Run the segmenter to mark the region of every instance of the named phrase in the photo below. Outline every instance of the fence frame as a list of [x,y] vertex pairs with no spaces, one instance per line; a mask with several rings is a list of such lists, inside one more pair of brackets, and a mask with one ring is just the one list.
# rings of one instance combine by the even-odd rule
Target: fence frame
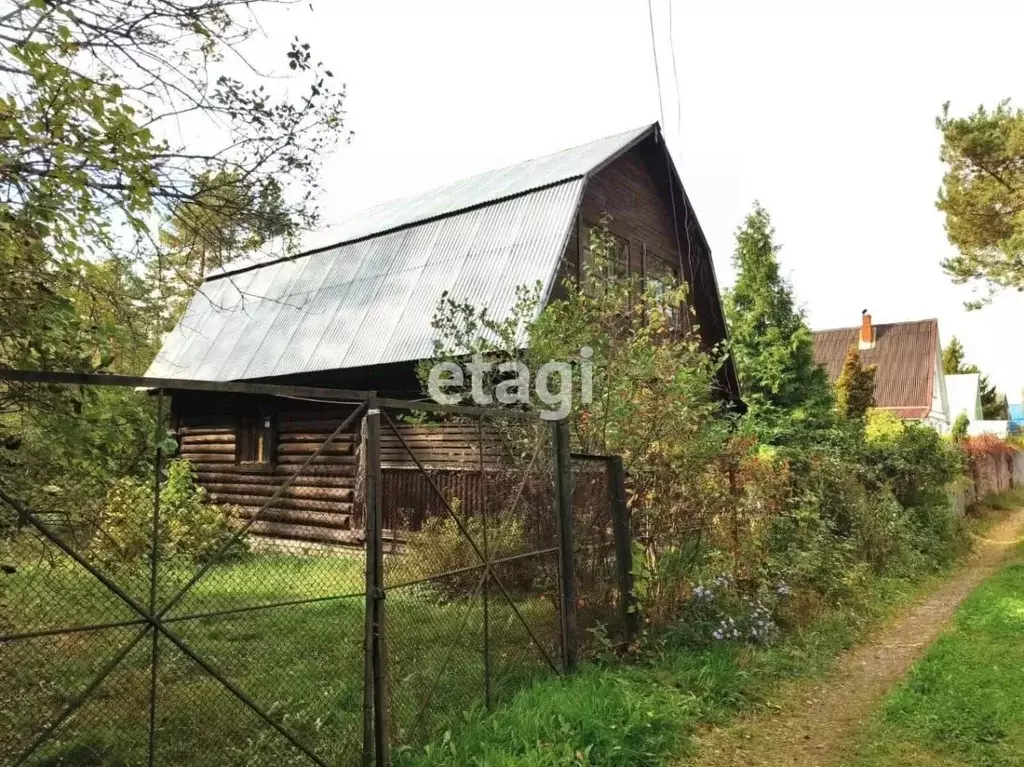
[[[378,392],[241,382],[212,382],[112,375],[0,369],[0,381],[59,386],[106,386],[147,390],[158,398],[158,412],[163,415],[165,392],[196,391],[313,399],[357,406],[347,418],[293,474],[289,474],[255,514],[248,518],[214,556],[161,606],[157,604],[160,469],[165,457],[157,439],[152,536],[154,541],[149,566],[151,580],[148,605],[135,600],[27,508],[0,490],[0,501],[95,577],[138,616],[124,625],[139,627],[136,637],[101,669],[93,680],[59,717],[39,732],[20,764],[90,697],[119,662],[151,631],[153,644],[150,686],[149,764],[153,764],[156,748],[156,709],[157,639],[163,636],[306,756],[312,764],[325,765],[321,759],[170,628],[171,623],[193,617],[167,615],[218,560],[285,492],[311,461],[362,416],[365,427],[365,479],[363,521],[365,536],[365,597],[362,765],[389,765],[391,750],[386,595],[383,572],[384,552],[381,445],[382,420],[394,432],[456,523],[462,526],[443,492],[436,486],[387,413],[391,410],[463,415],[476,419],[481,483],[485,483],[483,422],[487,417],[513,418],[542,423],[543,419],[535,412],[439,404],[378,397]],[[491,567],[518,557],[491,560],[487,537],[486,510],[482,552],[467,532],[467,538],[482,560],[484,590],[493,581],[555,672],[571,674],[578,664],[577,611],[571,461],[580,458],[605,462],[608,469],[608,505],[614,537],[618,581],[628,641],[635,636],[639,623],[633,590],[630,531],[622,459],[616,456],[589,456],[571,452],[568,424],[563,420],[550,422],[553,453],[556,547],[531,553],[557,553],[561,669],[548,655]],[[484,695],[487,708],[491,708],[489,629],[484,598]],[[252,610],[284,603],[275,603],[226,611]],[[96,627],[82,626],[71,630],[86,631]]]
[[569,456],[571,461],[599,463],[604,465],[607,478],[607,490],[616,562],[616,572],[624,632],[623,640],[628,646],[640,633],[641,617],[635,591],[630,514],[626,486],[626,474],[621,456],[572,452]]

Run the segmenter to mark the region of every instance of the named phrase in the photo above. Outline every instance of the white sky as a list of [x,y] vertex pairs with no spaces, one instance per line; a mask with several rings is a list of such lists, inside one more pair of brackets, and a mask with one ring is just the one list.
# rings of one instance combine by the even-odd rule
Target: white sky
[[[757,198],[774,218],[782,261],[813,328],[856,325],[864,307],[880,322],[939,317],[942,342],[957,334],[971,359],[1017,402],[1024,384],[1023,294],[1005,295],[979,313],[962,309],[971,290],[953,286],[938,264],[950,251],[934,201],[942,174],[934,119],[947,99],[958,114],[1011,96],[1024,104],[1024,62],[1018,45],[1024,5],[1016,2],[858,2],[856,12],[829,12],[825,3],[772,0],[675,1],[673,14],[680,122],[669,45],[668,0],[653,0],[667,137],[712,249],[721,287],[732,284],[733,233]],[[300,34],[348,87],[349,126],[357,135],[324,163],[323,223],[336,223],[358,209],[488,169],[583,142],[659,119],[646,0],[519,0],[513,3],[476,0],[315,0],[312,13],[305,5],[274,13],[265,26],[278,56],[292,34]]]

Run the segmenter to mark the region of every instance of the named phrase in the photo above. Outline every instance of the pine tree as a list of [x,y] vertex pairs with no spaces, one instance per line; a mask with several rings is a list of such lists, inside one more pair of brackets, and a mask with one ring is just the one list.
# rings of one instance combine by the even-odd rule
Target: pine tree
[[835,384],[837,409],[842,416],[850,420],[862,419],[867,416],[867,411],[876,404],[874,399],[876,365],[862,366],[859,352],[856,346],[851,346],[845,358],[842,372]]
[[943,370],[946,375],[952,375],[969,372],[978,372],[975,370],[967,370],[964,365],[965,353],[962,344],[956,336],[953,336],[948,344],[942,353]]
[[1007,99],[991,110],[981,107],[966,117],[950,117],[948,101],[936,121],[943,140],[940,155],[946,169],[936,205],[945,215],[946,231],[950,242],[960,253],[942,262],[943,268],[956,284],[977,283],[988,288],[979,300],[968,302],[968,308],[977,308],[989,302],[994,293],[1003,289],[1019,292],[1024,291],[1024,198],[1024,110],[1013,107]]
[[831,394],[824,370],[814,362],[812,337],[802,312],[795,304],[791,286],[781,275],[777,255],[778,251],[769,214],[756,202],[754,209],[737,233],[737,244],[733,260],[737,275],[735,286],[725,296],[726,311],[730,326],[730,349],[739,375],[743,397],[753,418],[764,426],[771,422],[770,430],[785,430],[784,419],[819,422],[830,417]]
[[1005,394],[1001,394],[997,392],[994,386],[990,384],[987,377],[982,376],[979,385],[981,390],[980,394],[982,402],[982,412],[985,420],[1009,420],[1009,410],[1008,399]]

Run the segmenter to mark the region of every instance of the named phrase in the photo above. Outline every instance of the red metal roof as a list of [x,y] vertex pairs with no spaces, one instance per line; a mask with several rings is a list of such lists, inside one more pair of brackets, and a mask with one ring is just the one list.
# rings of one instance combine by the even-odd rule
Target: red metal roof
[[[893,411],[902,419],[925,419],[931,410],[938,345],[938,323],[936,319],[874,325],[875,345],[872,349],[860,350],[862,365],[877,365],[875,384],[876,407]],[[844,360],[850,347],[858,345],[860,326],[818,331],[813,332],[815,360],[826,370],[831,382],[835,382],[841,373]]]

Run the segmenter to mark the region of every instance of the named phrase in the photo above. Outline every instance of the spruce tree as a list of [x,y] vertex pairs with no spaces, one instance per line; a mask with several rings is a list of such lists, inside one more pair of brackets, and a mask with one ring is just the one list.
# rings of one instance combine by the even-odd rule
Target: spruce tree
[[730,326],[730,347],[740,380],[742,395],[763,438],[773,439],[772,432],[778,437],[794,423],[803,422],[821,426],[828,421],[833,400],[824,370],[814,362],[812,337],[802,312],[796,305],[791,287],[781,274],[777,256],[779,249],[775,241],[769,214],[756,202],[754,209],[738,232],[733,264],[737,274],[736,284],[725,296],[726,311]]

